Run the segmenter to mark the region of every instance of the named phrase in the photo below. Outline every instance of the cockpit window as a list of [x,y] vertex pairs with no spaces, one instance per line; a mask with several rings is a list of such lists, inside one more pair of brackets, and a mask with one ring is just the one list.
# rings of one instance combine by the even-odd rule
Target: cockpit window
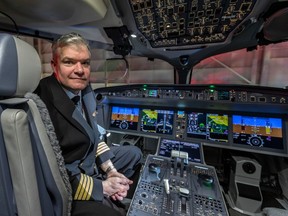
[[[271,44],[267,46],[258,46],[257,49],[250,51],[243,49],[225,53],[206,58],[194,66],[189,80],[191,85],[196,84],[219,84],[256,85],[274,87],[284,87],[288,86],[288,77],[286,73],[288,53],[288,41],[276,44]],[[128,69],[124,60],[110,51],[99,49],[92,49],[91,70],[91,83],[95,88],[100,87],[131,84],[145,84],[149,83],[160,84],[175,84],[174,67],[167,62],[160,59],[156,59],[144,57],[132,56],[127,56],[126,59],[129,66]],[[50,66],[51,54],[51,44],[49,41],[27,37],[23,38],[30,43],[33,43],[39,53],[42,57],[43,69],[43,76],[53,73]]]
[[266,46],[262,46],[252,51],[247,52],[246,49],[221,54],[208,58],[202,61],[194,67],[190,83],[193,84],[235,84],[256,85],[274,87],[286,87],[288,84],[288,76],[286,76],[287,59],[288,55],[288,42],[284,42],[277,44],[273,44]]

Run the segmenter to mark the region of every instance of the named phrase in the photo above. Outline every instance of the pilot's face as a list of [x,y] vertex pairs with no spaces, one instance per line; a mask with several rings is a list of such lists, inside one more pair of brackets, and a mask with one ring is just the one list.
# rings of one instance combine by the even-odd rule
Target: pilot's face
[[90,53],[88,49],[85,45],[70,45],[62,48],[58,48],[58,54],[51,63],[53,69],[57,79],[64,87],[76,93],[84,89],[88,85],[90,76]]

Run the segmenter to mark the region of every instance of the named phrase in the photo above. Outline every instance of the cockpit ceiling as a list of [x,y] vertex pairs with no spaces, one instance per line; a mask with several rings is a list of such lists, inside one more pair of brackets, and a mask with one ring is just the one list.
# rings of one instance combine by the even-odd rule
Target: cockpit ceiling
[[47,26],[51,27],[52,23],[55,25],[64,25],[68,26],[82,24],[95,21],[102,20],[105,16],[107,12],[107,7],[102,0],[93,1],[91,0],[83,0],[79,1],[75,0],[51,0],[47,1],[43,0],[1,0],[0,7],[2,12],[4,12],[9,15],[16,21],[18,25],[23,25],[27,27],[38,28],[36,27]]
[[[93,48],[99,48],[113,51],[118,55],[126,56],[127,55],[142,56],[152,59],[162,59],[174,66],[178,70],[185,71],[185,73],[202,60],[208,57],[222,53],[245,48],[249,50],[255,49],[259,45],[266,45],[270,43],[276,43],[288,40],[288,34],[286,21],[288,16],[288,0],[120,0],[12,0],[0,0],[0,31],[18,32],[8,17],[9,15],[17,25],[21,34],[27,34],[39,37],[53,39],[61,34],[73,31],[81,34],[91,42]],[[4,13],[8,15],[5,18]]]
[[228,1],[222,0],[214,0],[209,1],[205,0],[158,0],[154,1],[150,0],[129,0],[130,5],[137,28],[140,32],[149,42],[153,48],[166,47],[185,46],[190,45],[195,46],[219,43],[223,43],[231,40],[232,35],[238,33],[242,30],[241,25],[244,22],[249,19],[255,19],[252,12],[256,4],[257,0],[232,0]]

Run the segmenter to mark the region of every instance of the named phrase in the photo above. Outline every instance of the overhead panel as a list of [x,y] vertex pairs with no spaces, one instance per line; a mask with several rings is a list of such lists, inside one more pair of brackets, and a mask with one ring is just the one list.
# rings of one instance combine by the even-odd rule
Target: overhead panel
[[130,5],[138,29],[149,42],[153,48],[194,45],[199,46],[199,45],[228,42],[233,34],[239,26],[252,12],[257,0],[152,0],[129,0]]

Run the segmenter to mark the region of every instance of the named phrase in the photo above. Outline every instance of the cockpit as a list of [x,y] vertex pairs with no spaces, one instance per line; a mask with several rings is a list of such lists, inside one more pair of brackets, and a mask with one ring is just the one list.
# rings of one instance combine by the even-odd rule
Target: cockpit
[[[34,47],[40,56],[42,67],[40,73],[42,78],[51,74],[51,42],[64,33],[77,32],[87,39],[91,48],[91,73],[90,82],[96,97],[97,105],[95,114],[101,135],[109,146],[137,146],[143,153],[143,166],[134,196],[127,204],[127,216],[170,215],[221,215],[225,216],[252,215],[288,215],[288,193],[287,189],[288,175],[288,96],[286,71],[288,54],[288,32],[286,27],[288,18],[288,0],[120,0],[77,1],[65,0],[52,0],[48,3],[43,0],[24,1],[18,0],[14,1],[2,0],[0,4],[0,32],[20,38]],[[0,100],[7,98],[0,95]],[[8,210],[4,215],[11,215]]]

